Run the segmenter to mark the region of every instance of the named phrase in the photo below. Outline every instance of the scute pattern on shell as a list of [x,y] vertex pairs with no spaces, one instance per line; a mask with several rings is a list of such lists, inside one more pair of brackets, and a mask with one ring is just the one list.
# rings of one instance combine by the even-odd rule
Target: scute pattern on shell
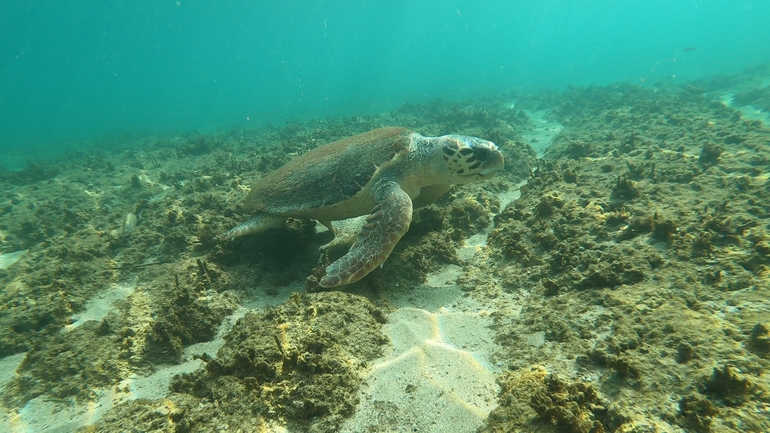
[[280,168],[255,182],[244,204],[244,209],[249,212],[262,211],[274,214],[286,214],[341,203],[357,194],[373,177],[378,167],[385,167],[404,159],[409,150],[411,130],[403,128],[386,127],[378,129],[321,146],[295,158]]

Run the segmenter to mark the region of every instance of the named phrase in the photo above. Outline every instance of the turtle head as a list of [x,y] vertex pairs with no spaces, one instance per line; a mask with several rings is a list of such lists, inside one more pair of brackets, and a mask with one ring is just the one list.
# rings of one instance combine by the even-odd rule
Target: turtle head
[[490,178],[504,167],[504,158],[497,145],[490,141],[470,136],[452,135],[439,137],[442,141],[442,157],[450,176],[450,182],[458,184],[469,183]]

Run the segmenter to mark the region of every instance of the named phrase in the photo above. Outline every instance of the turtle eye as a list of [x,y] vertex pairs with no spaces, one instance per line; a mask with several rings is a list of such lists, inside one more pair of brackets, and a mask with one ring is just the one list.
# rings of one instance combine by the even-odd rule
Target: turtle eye
[[484,161],[488,160],[491,156],[491,152],[489,148],[480,146],[478,146],[473,148],[474,156],[477,160]]

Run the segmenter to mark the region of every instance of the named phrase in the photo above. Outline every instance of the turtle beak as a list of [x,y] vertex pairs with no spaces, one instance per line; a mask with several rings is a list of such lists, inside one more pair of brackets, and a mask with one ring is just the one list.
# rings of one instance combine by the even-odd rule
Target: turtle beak
[[490,152],[490,157],[486,161],[482,162],[481,169],[480,173],[485,176],[493,174],[500,170],[504,168],[504,159],[503,155],[499,150],[496,145],[490,142],[494,149],[494,150]]
[[[454,176],[457,178],[462,178],[466,183],[490,178],[504,167],[504,157],[497,145],[490,141],[475,137],[458,135],[448,135],[447,137],[458,142],[453,148],[459,149],[459,153],[464,160],[467,167],[462,167]],[[451,154],[454,150],[450,147],[447,151]]]
[[485,177],[492,175],[504,167],[504,158],[497,145],[490,141],[474,137],[467,137],[465,141],[467,145],[473,149],[475,159],[481,163],[481,165],[479,173]]

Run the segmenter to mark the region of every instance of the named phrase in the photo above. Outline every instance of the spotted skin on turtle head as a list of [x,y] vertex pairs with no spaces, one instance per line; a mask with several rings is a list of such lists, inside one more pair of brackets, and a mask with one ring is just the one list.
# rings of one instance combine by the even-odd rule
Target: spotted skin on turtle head
[[446,141],[442,149],[442,156],[450,172],[457,176],[466,180],[462,183],[471,182],[488,178],[495,174],[503,166],[503,158],[497,146],[489,141],[474,137],[454,135],[445,136]]

